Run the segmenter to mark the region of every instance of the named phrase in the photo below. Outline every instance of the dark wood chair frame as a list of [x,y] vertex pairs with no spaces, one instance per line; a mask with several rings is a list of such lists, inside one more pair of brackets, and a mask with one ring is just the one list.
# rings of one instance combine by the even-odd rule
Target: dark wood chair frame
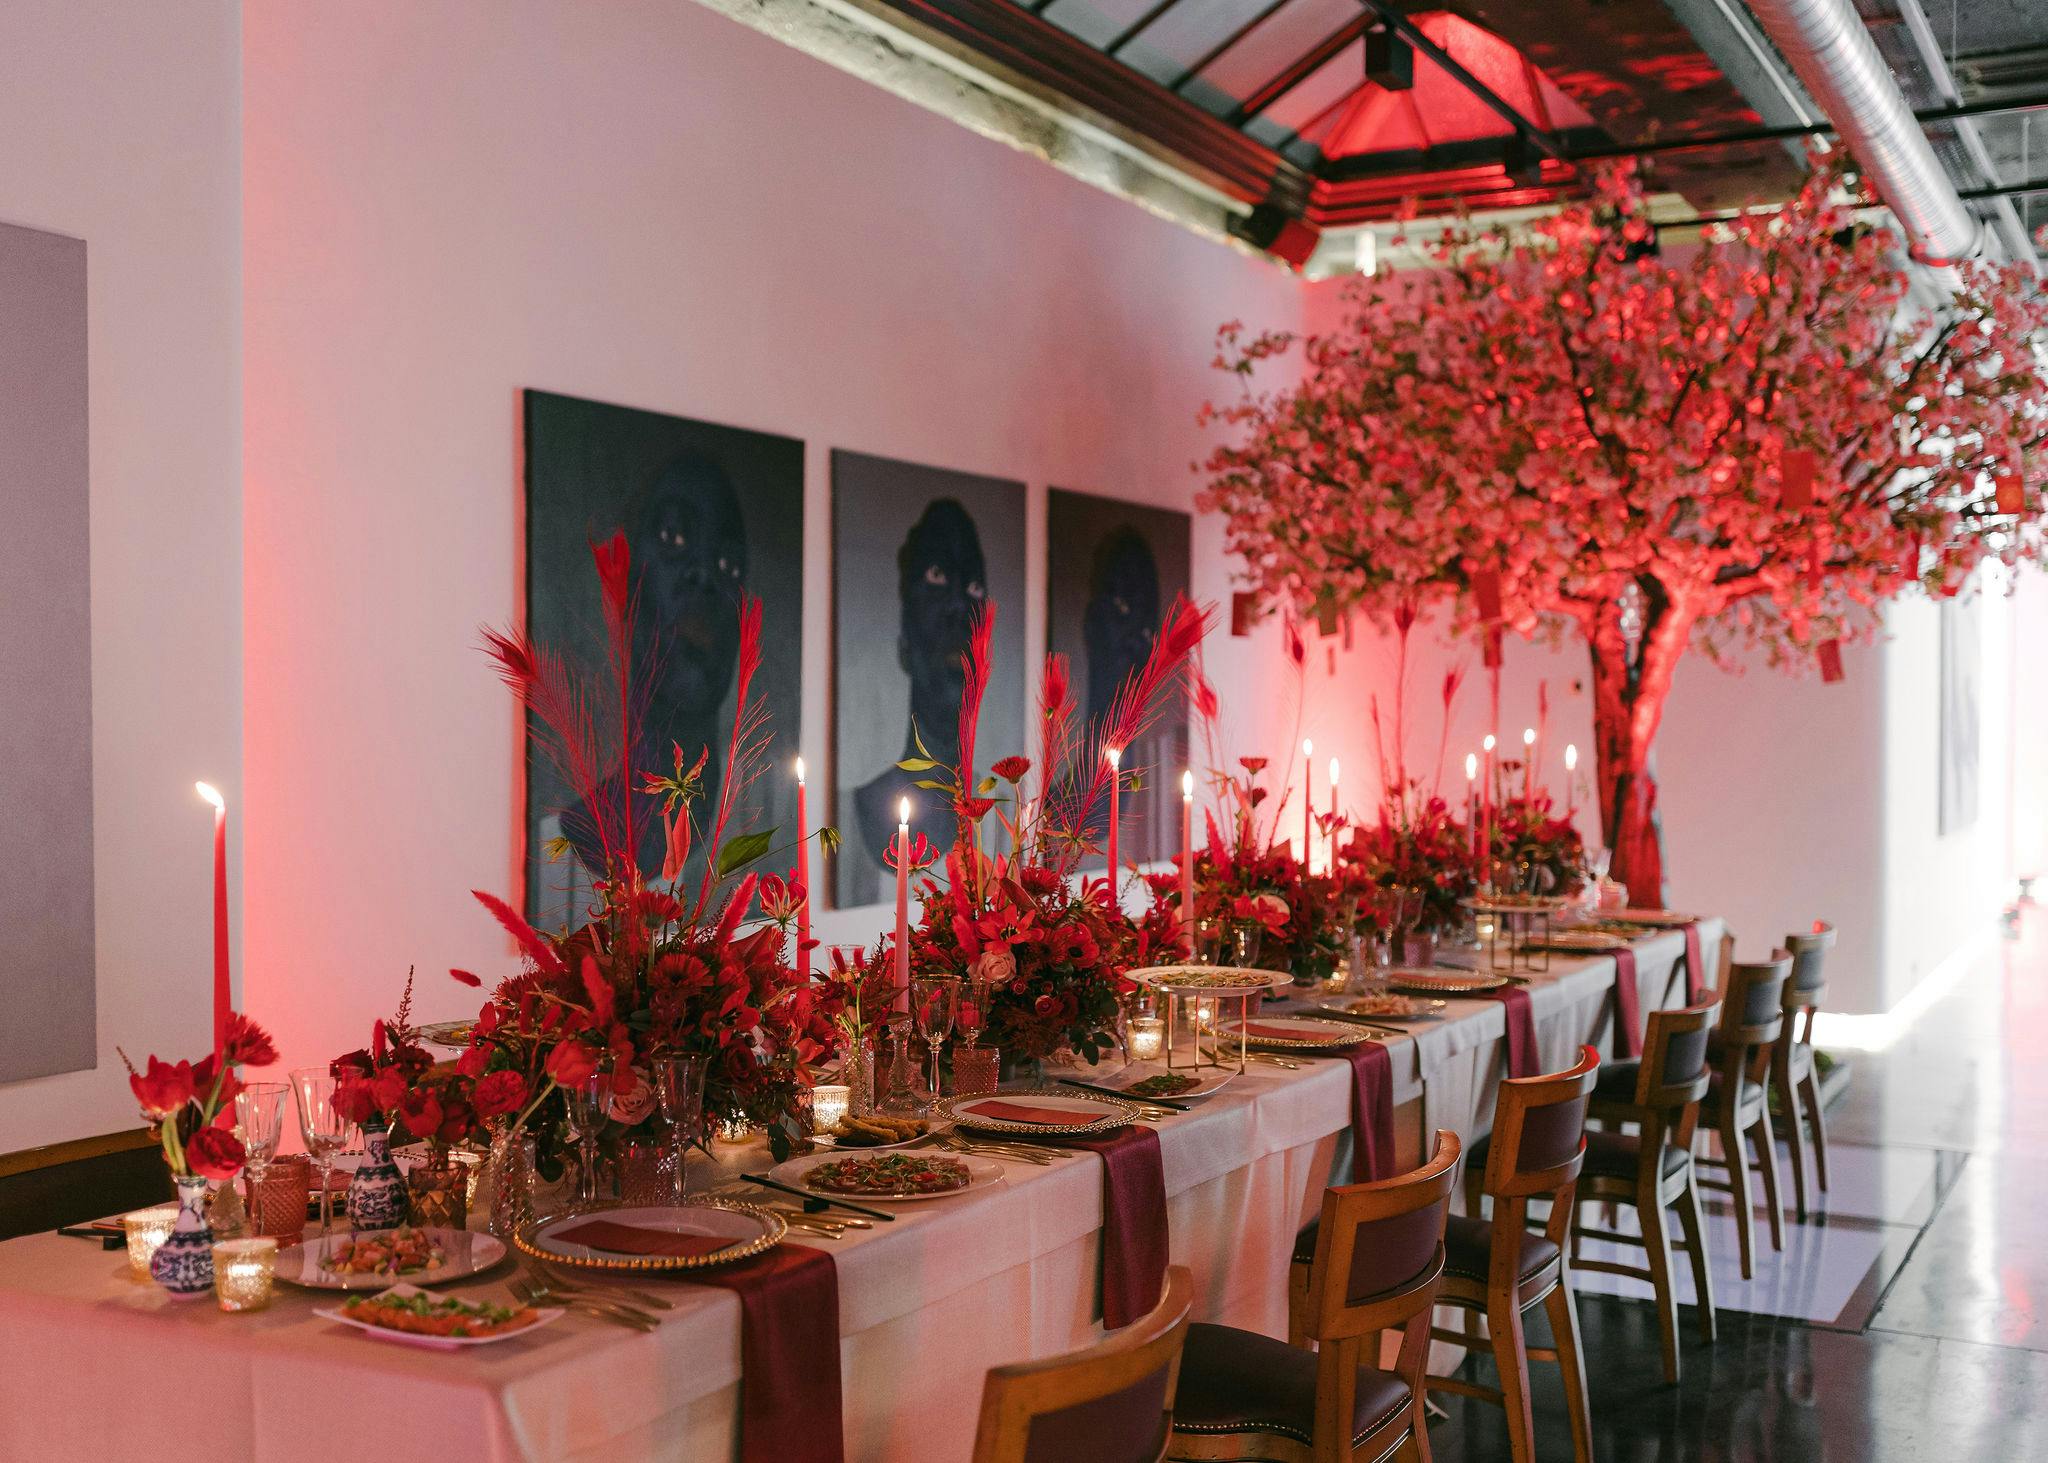
[[[1589,1099],[1600,1066],[1597,1051],[1586,1045],[1577,1064],[1564,1072],[1503,1081],[1497,1095],[1493,1129],[1479,1191],[1493,1201],[1489,1275],[1484,1283],[1446,1272],[1438,1302],[1486,1319],[1486,1336],[1502,1383],[1499,1388],[1432,1374],[1426,1378],[1428,1390],[1475,1397],[1502,1406],[1507,1415],[1513,1463],[1533,1463],[1534,1439],[1527,1364],[1530,1359],[1556,1361],[1562,1372],[1575,1461],[1589,1463],[1592,1456],[1589,1408],[1577,1320],[1569,1283],[1568,1234],[1585,1150],[1583,1134],[1567,1160],[1547,1168],[1523,1171],[1519,1160],[1526,1118],[1536,1109]],[[1521,1240],[1531,1200],[1550,1202],[1541,1233],[1558,1247],[1558,1258],[1521,1277]],[[1523,1313],[1540,1302],[1546,1310],[1556,1346],[1530,1349],[1524,1336]],[[1482,1340],[1474,1332],[1432,1328],[1431,1337],[1470,1347]]]
[[1804,1221],[1812,1205],[1806,1144],[1808,1126],[1812,1137],[1812,1174],[1822,1195],[1828,1191],[1827,1145],[1819,1077],[1812,1039],[1814,1020],[1826,990],[1825,959],[1837,941],[1834,927],[1819,922],[1811,932],[1787,936],[1785,944],[1793,959],[1792,972],[1783,992],[1784,1027],[1772,1056],[1771,1081],[1785,1125],[1792,1167],[1792,1185],[1797,1217]]
[[[1716,1319],[1699,1188],[1691,1152],[1701,1101],[1708,1087],[1711,1072],[1703,1038],[1696,1068],[1687,1074],[1670,1071],[1669,1049],[1678,1037],[1703,1036],[1713,1024],[1720,1008],[1719,992],[1709,990],[1698,1005],[1651,1013],[1634,1092],[1627,1100],[1596,1095],[1589,1106],[1588,1119],[1616,1128],[1631,1124],[1637,1127],[1640,1153],[1635,1174],[1629,1178],[1589,1172],[1581,1174],[1577,1203],[1633,1204],[1640,1216],[1641,1235],[1593,1227],[1576,1212],[1572,1232],[1572,1264],[1576,1269],[1628,1276],[1649,1282],[1655,1292],[1664,1378],[1675,1385],[1680,1375],[1672,1251],[1666,1209],[1676,1208],[1693,1277],[1702,1339],[1711,1344],[1716,1337]],[[1644,1249],[1644,1267],[1613,1260],[1588,1260],[1579,1252],[1582,1238],[1596,1238]],[[1683,1164],[1667,1173],[1663,1157],[1667,1149],[1683,1155]]]
[[1783,1251],[1783,1217],[1776,1147],[1766,1090],[1775,1046],[1784,1024],[1781,996],[1792,969],[1792,956],[1781,949],[1765,962],[1734,962],[1731,966],[1716,1038],[1721,1082],[1718,1097],[1710,1091],[1702,1103],[1700,1121],[1719,1133],[1722,1157],[1695,1155],[1695,1163],[1727,1170],[1727,1181],[1699,1177],[1698,1186],[1731,1195],[1739,1243],[1741,1274],[1746,1281],[1754,1276],[1754,1221],[1749,1174],[1748,1144],[1753,1142],[1763,1184],[1773,1250]]

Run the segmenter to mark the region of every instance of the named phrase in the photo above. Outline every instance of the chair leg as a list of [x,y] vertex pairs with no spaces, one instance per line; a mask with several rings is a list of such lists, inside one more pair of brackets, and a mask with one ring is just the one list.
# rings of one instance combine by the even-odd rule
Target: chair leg
[[1816,1068],[1801,1083],[1806,1118],[1811,1128],[1818,1188],[1823,1195],[1828,1192],[1829,1183],[1827,1145],[1820,1087]]
[[1290,1263],[1288,1275],[1288,1345],[1301,1349],[1310,1349],[1307,1332],[1309,1299],[1308,1282],[1311,1267],[1297,1263]]
[[1575,1463],[1592,1463],[1593,1454],[1587,1388],[1572,1292],[1567,1281],[1568,1269],[1544,1301],[1563,1378]]
[[1712,1277],[1705,1246],[1703,1214],[1696,1175],[1689,1174],[1687,1184],[1677,1206],[1693,1276],[1702,1337],[1710,1345],[1716,1340],[1716,1315],[1712,1289]]
[[1767,1106],[1765,1106],[1751,1132],[1757,1144],[1770,1225],[1771,1238],[1774,1251],[1783,1252],[1784,1220],[1781,1199],[1776,1144]]
[[1664,1380],[1669,1384],[1678,1383],[1680,1366],[1677,1332],[1677,1312],[1673,1281],[1673,1258],[1669,1241],[1668,1220],[1657,1191],[1657,1180],[1652,1176],[1646,1190],[1639,1190],[1637,1202],[1646,1253],[1646,1265],[1652,1277],[1662,1358]]
[[1535,1463],[1532,1414],[1523,1321],[1516,1297],[1512,1294],[1494,1298],[1487,1310],[1487,1322],[1501,1387],[1503,1407],[1509,1431],[1512,1463]]
[[1719,1132],[1728,1172],[1738,1235],[1741,1274],[1746,1281],[1754,1277],[1754,1232],[1747,1150],[1732,1107],[1723,1117]]
[[1802,1222],[1807,1219],[1809,1210],[1809,1177],[1804,1124],[1800,1120],[1796,1089],[1788,1076],[1781,1080],[1774,1076],[1772,1086],[1780,1101],[1781,1113],[1788,1127],[1788,1146],[1792,1172],[1792,1194],[1796,1218]]

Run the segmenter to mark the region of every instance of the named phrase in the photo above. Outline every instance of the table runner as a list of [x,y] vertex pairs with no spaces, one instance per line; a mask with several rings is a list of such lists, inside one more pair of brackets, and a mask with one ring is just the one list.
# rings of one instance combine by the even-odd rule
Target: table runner
[[1511,1079],[1540,1075],[1540,1058],[1530,994],[1526,986],[1512,984],[1484,993],[1504,1006],[1507,1073]]
[[1702,955],[1702,940],[1698,922],[1693,922],[1682,927],[1685,942],[1686,1000],[1687,1005],[1697,1004],[1706,986],[1706,980]]
[[1613,952],[1615,967],[1615,1055],[1626,1058],[1638,1058],[1642,1055],[1644,1031],[1641,1012],[1636,955],[1632,948],[1620,948]]
[[1352,1069],[1351,1114],[1353,1136],[1352,1183],[1364,1183],[1394,1177],[1396,1166],[1391,1052],[1379,1041],[1366,1041],[1342,1052]]
[[1113,1330],[1137,1320],[1158,1303],[1169,1255],[1164,1170],[1157,1131],[1135,1125],[1100,1138],[1061,1137],[1061,1145],[1091,1150],[1102,1158],[1104,1169],[1101,1244],[1101,1289],[1104,1326]]
[[837,1271],[829,1253],[785,1242],[759,1256],[727,1266],[683,1273],[680,1279],[735,1291],[741,1302],[740,1460],[744,1463],[844,1463],[844,1434]]

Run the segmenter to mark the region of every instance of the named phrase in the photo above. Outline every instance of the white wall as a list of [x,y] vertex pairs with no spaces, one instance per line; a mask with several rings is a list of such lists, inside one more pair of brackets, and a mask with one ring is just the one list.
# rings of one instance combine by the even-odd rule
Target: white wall
[[[0,1087],[0,1151],[131,1128],[139,1119],[114,1047],[175,1058],[200,1056],[211,1044],[211,815],[191,790],[195,778],[214,780],[238,806],[241,789],[239,42],[234,0],[11,0],[0,8],[0,221],[84,238],[88,261],[91,499],[90,508],[98,1068]],[[0,974],[9,1020],[33,997],[33,970]]]
[[[836,445],[1030,482],[1033,574],[1044,554],[1039,506],[1048,483],[1170,504],[1188,503],[1214,326],[1232,316],[1286,322],[1300,309],[1298,285],[1278,269],[1204,240],[681,0],[591,5],[558,0],[395,0],[338,6],[251,0],[245,34],[249,949],[256,1012],[277,1027],[288,1061],[320,1060],[362,1039],[416,961],[429,1017],[473,1011],[476,997],[445,980],[447,966],[509,970],[511,954],[466,891],[514,888],[519,723],[477,647],[477,627],[519,615],[519,389],[531,386],[799,436],[808,441],[804,749],[813,768],[828,763],[828,449]],[[1211,661],[1241,736],[1280,716],[1271,640],[1220,642]],[[1216,528],[1197,524],[1198,593],[1226,591]],[[868,936],[879,913],[819,922],[821,939]],[[1042,606],[1014,608],[1042,646]]]

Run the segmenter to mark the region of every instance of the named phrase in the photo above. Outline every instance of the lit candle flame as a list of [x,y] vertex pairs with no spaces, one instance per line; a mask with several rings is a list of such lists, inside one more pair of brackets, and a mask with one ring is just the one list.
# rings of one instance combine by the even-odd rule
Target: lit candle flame
[[1313,750],[1313,740],[1305,739],[1302,745],[1304,758],[1312,756]]
[[899,824],[907,830],[910,813],[910,800],[905,797],[899,800]]
[[1489,733],[1483,740],[1482,746],[1485,752],[1490,753],[1495,749],[1496,743],[1496,739],[1494,735]]
[[217,811],[225,811],[225,802],[222,794],[212,784],[202,781],[194,783],[196,793]]
[[1111,747],[1105,749],[1105,756],[1114,770],[1120,766],[1121,748]]
[[1568,772],[1575,770],[1578,758],[1575,744],[1567,744],[1564,754],[1565,765]]
[[1182,783],[1183,799],[1191,802],[1194,794],[1194,778],[1191,769],[1183,772]]
[[795,758],[794,765],[795,776],[799,786],[804,786],[806,775],[805,760],[799,756]]
[[1465,759],[1465,768],[1468,781],[1476,780],[1478,768],[1478,755],[1473,753],[1468,753]]
[[1339,784],[1339,762],[1337,758],[1331,757],[1329,765],[1329,780],[1333,789]]
[[1534,728],[1526,728],[1522,738],[1525,748],[1532,747],[1536,738],[1536,733]]

